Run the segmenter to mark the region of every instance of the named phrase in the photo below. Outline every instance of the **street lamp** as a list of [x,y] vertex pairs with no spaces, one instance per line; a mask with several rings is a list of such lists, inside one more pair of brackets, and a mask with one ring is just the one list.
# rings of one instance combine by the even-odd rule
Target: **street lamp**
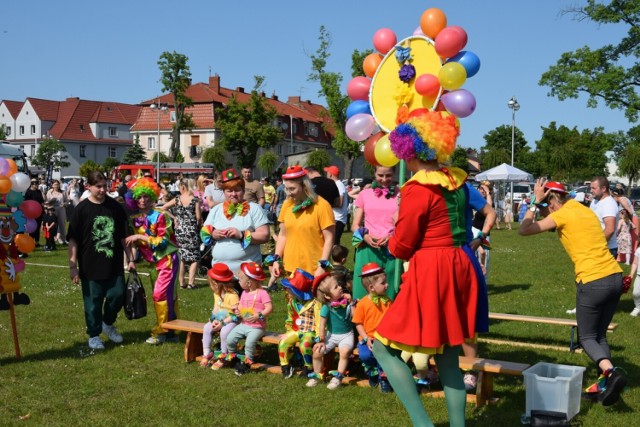
[[[511,154],[511,165],[513,168],[514,164],[515,130],[515,112],[519,110],[520,106],[514,95],[508,102],[508,108],[512,109],[512,140],[511,149],[512,147]],[[513,181],[511,181],[511,189],[510,196],[512,204],[514,197],[513,190]]]
[[159,185],[160,181],[160,113],[168,111],[168,104],[164,103],[160,103],[157,99],[156,103],[152,103],[149,107],[153,110],[157,110],[157,143],[156,147],[157,151],[157,158],[156,181]]

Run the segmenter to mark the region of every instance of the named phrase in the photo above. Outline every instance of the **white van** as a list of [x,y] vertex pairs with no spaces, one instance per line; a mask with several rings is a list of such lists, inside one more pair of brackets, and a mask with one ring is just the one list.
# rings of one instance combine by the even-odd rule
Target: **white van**
[[534,183],[524,182],[519,182],[517,183],[513,183],[513,197],[510,197],[511,188],[511,184],[509,183],[506,184],[506,192],[507,196],[511,199],[512,203],[517,205],[522,199],[522,195],[525,194],[526,198],[530,198],[532,195]]
[[22,150],[17,146],[11,144],[6,141],[0,141],[0,157],[3,158],[11,159],[15,161],[19,172],[22,172],[29,175],[28,164],[27,166],[26,156]]

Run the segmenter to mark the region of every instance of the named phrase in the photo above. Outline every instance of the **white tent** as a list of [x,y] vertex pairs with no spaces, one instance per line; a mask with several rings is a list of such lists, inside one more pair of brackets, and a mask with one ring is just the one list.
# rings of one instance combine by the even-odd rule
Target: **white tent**
[[529,173],[504,163],[486,171],[480,173],[475,176],[475,181],[484,181],[482,180],[505,182],[533,181],[533,176]]

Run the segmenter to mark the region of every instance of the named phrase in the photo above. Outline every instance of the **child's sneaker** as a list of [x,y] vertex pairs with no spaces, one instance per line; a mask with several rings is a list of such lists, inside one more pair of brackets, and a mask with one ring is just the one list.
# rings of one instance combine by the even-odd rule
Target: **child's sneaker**
[[245,362],[238,362],[236,365],[235,369],[235,373],[237,376],[241,376],[247,373],[251,370],[252,361],[248,359],[245,359]]
[[211,365],[211,369],[215,371],[219,370],[225,366],[226,364],[224,358],[221,358],[217,360]]
[[327,389],[332,390],[336,389],[340,387],[342,383],[341,378],[339,378],[336,376],[337,377],[333,377],[327,386]]
[[288,379],[292,377],[294,373],[294,368],[290,365],[286,364],[288,365],[282,365],[281,367],[282,375],[284,379]]
[[634,308],[630,313],[630,315],[634,317],[638,317],[640,314],[640,308]]
[[314,370],[306,366],[303,366],[301,371],[299,375],[300,378],[307,378],[314,374]]
[[213,353],[209,353],[205,355],[202,355],[200,361],[200,366],[204,368],[206,368],[211,362],[212,357],[213,359]]
[[380,385],[380,389],[382,393],[389,393],[393,392],[393,389],[386,376],[381,376],[380,379],[379,383]]
[[321,380],[314,376],[314,377],[309,379],[305,385],[310,388],[317,386],[321,381]]
[[380,381],[379,375],[375,374],[375,375],[370,374],[368,378],[369,386],[373,388],[376,388],[378,385]]
[[91,349],[96,350],[104,350],[105,348],[103,343],[99,336],[95,336],[88,339],[88,345]]
[[477,386],[477,374],[471,371],[467,371],[464,375],[463,380],[465,387],[466,391],[468,392],[472,392],[476,390]]
[[123,338],[114,325],[108,325],[103,322],[102,325],[102,331],[109,339],[111,341],[117,344],[121,343],[123,342]]

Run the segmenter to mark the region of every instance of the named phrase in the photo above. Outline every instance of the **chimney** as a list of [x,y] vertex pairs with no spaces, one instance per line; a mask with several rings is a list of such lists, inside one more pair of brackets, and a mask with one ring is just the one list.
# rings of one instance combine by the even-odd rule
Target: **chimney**
[[220,92],[220,79],[219,75],[215,74],[217,75],[211,76],[209,78],[209,86],[212,91],[217,94],[221,93]]
[[300,96],[289,96],[288,99],[287,103],[292,105],[299,106],[300,104]]
[[271,97],[272,100],[278,101],[278,97],[275,92],[276,91],[273,91]]
[[264,98],[266,97],[266,94],[263,90],[260,94],[261,97]]
[[242,87],[236,87],[236,91],[242,93],[244,93],[244,88]]

